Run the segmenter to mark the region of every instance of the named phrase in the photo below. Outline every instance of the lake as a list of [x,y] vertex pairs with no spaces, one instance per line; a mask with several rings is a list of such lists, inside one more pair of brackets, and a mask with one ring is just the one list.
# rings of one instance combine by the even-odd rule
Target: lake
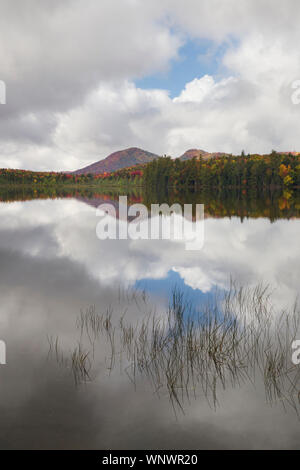
[[[180,202],[204,204],[205,222],[204,247],[198,251],[187,251],[183,242],[176,240],[99,240],[96,235],[96,207],[103,202],[117,204],[119,193],[113,192],[14,190],[2,190],[0,208],[0,246],[1,266],[0,339],[6,343],[6,365],[0,365],[0,448],[5,449],[253,449],[299,449],[300,423],[299,419],[300,365],[293,364],[291,340],[300,337],[297,327],[298,310],[293,311],[295,301],[300,292],[300,199],[290,193],[258,196],[230,194],[145,194],[138,190],[128,194],[128,203]],[[292,318],[288,327],[286,318]]]

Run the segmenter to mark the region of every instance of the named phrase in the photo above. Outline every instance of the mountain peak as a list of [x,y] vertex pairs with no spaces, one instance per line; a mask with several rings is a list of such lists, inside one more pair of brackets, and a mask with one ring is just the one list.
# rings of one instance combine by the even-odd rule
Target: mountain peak
[[74,174],[88,174],[86,173],[100,174],[106,172],[110,172],[118,170],[122,168],[147,163],[158,157],[158,155],[152,153],[136,147],[132,147],[127,149],[121,150],[114,152],[105,158],[83,168],[75,171]]
[[220,152],[215,152],[211,153],[200,149],[188,149],[184,154],[180,156],[180,160],[189,160],[195,158],[199,160],[201,156],[203,160],[207,160],[213,158],[217,158],[219,157],[228,155],[228,154]]
[[188,160],[193,158],[196,157],[197,159],[200,158],[201,155],[202,157],[208,154],[209,153],[201,149],[188,149],[184,154],[179,157],[181,161],[182,160]]

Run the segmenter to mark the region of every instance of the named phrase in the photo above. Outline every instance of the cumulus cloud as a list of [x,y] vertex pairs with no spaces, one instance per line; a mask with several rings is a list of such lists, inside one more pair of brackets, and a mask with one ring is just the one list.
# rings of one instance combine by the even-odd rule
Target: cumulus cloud
[[[11,1],[1,0],[0,38],[1,79],[7,83],[7,104],[0,107],[0,166],[40,169],[72,170],[104,157],[109,153],[123,147],[138,146],[160,154],[167,153],[177,157],[188,148],[199,147],[211,151],[239,152],[243,149],[249,152],[267,152],[274,148],[278,150],[300,150],[298,124],[300,109],[291,102],[292,82],[300,76],[299,30],[297,21],[300,6],[298,1],[250,1],[214,0],[194,1],[160,0],[147,3],[136,0],[109,2],[70,0],[63,3],[54,1],[47,5],[35,0],[26,0],[16,7]],[[209,39],[216,45],[226,44],[218,75],[195,76],[173,100],[165,90],[148,90],[136,88],[134,79],[168,69],[180,53],[180,47],[185,40]]]
[[16,6],[7,0],[1,0],[1,17],[0,21],[1,41],[0,55],[2,79],[8,84],[10,110],[33,110],[46,108],[50,110],[67,110],[73,105],[81,102],[88,92],[96,86],[100,80],[109,80],[130,78],[166,68],[168,61],[176,56],[179,39],[165,26],[157,22],[156,10],[135,3],[129,0],[113,2],[107,0],[97,1],[69,0],[63,3],[55,1],[46,5],[36,0],[25,0]]
[[[1,79],[7,84],[7,105],[0,107],[0,162],[2,166],[21,166],[39,168],[67,168],[74,158],[54,145],[53,137],[61,112],[66,114],[85,100],[86,96],[103,81],[132,79],[157,71],[166,69],[171,59],[176,57],[178,48],[181,42],[179,36],[174,35],[168,27],[159,21],[158,13],[154,7],[142,5],[131,0],[111,2],[106,0],[100,2],[96,1],[70,0],[64,3],[55,1],[46,5],[36,0],[26,0],[17,5],[13,4],[7,0],[1,0],[0,37],[0,49]],[[38,153],[39,159],[29,156]],[[53,157],[54,151],[58,155]]]
[[234,77],[230,77],[222,80],[216,84],[212,76],[206,75],[199,79],[196,78],[192,81],[187,83],[184,89],[178,97],[174,98],[173,102],[177,102],[188,103],[186,102],[200,103],[204,101],[207,96],[212,100],[221,98],[229,94],[230,89],[228,85],[237,81]]

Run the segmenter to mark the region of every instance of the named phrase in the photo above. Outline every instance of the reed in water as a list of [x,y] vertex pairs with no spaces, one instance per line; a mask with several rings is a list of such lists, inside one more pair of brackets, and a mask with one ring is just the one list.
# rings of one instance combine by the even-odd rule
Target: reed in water
[[180,289],[174,287],[168,308],[164,315],[158,315],[154,309],[149,307],[149,301],[145,292],[130,290],[119,292],[119,300],[126,299],[128,305],[134,303],[141,312],[141,317],[137,322],[126,321],[127,308],[121,315],[115,315],[111,306],[103,313],[97,313],[94,305],[81,312],[77,320],[77,327],[80,333],[78,343],[72,352],[66,358],[62,352],[58,352],[58,343],[50,340],[50,348],[61,364],[68,364],[73,372],[76,384],[90,380],[94,362],[96,358],[97,343],[105,338],[107,352],[103,360],[110,372],[120,363],[135,387],[140,377],[147,377],[156,393],[167,392],[174,410],[184,410],[184,404],[202,393],[212,407],[218,406],[218,390],[241,385],[247,381],[254,383],[260,377],[264,384],[267,401],[271,404],[280,401],[284,406],[291,405],[298,414],[299,408],[299,367],[291,363],[292,350],[291,345],[299,330],[299,312],[296,304],[291,311],[276,312],[271,301],[270,289],[261,285],[251,288],[239,287],[231,281],[230,289],[223,294],[216,294],[213,300],[196,309]]

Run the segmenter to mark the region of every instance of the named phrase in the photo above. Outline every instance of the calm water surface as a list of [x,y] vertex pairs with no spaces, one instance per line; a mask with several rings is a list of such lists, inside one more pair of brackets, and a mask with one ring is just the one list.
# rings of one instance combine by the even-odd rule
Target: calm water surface
[[[133,382],[127,368],[128,359],[118,355],[118,347],[113,366],[110,362],[110,348],[108,336],[100,334],[92,351],[85,337],[83,346],[89,353],[89,380],[76,379],[72,365],[72,354],[82,338],[79,313],[94,305],[97,313],[110,312],[114,321],[118,321],[125,312],[127,321],[136,324],[149,309],[156,309],[157,315],[164,315],[172,289],[176,285],[197,305],[210,300],[216,290],[227,291],[231,277],[243,285],[254,286],[261,282],[270,284],[275,311],[290,308],[300,291],[300,230],[299,205],[292,208],[288,197],[273,201],[267,199],[257,205],[251,202],[223,207],[218,200],[206,200],[205,247],[199,252],[186,252],[183,243],[165,240],[98,240],[96,233],[97,220],[95,209],[99,202],[117,199],[111,195],[74,195],[53,199],[15,196],[10,193],[0,204],[0,299],[0,338],[7,344],[7,364],[0,367],[0,447],[4,449],[21,448],[98,448],[102,449],[173,448],[213,449],[234,448],[300,448],[300,421],[295,408],[281,400],[269,403],[264,385],[259,377],[255,382],[246,380],[224,387],[218,386],[216,402],[207,398],[202,390],[192,390],[189,398],[183,395],[181,406],[174,409],[167,389],[162,385],[159,391],[148,378],[138,373]],[[142,201],[135,194],[132,201]]]

